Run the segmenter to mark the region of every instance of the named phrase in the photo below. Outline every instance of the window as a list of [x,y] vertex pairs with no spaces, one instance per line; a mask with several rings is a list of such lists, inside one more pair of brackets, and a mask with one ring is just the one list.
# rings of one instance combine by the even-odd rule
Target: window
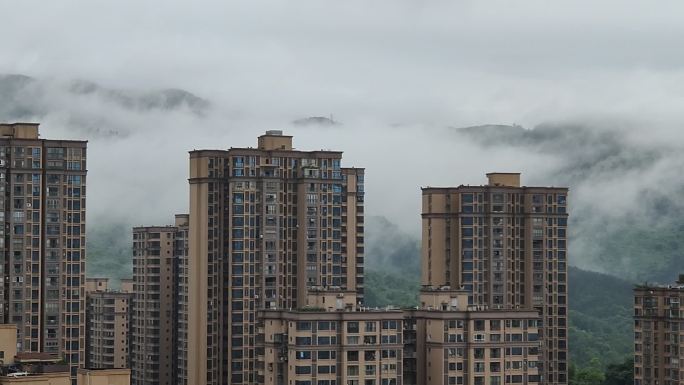
[[298,374],[310,374],[312,373],[312,369],[311,366],[296,366],[295,369],[295,373]]
[[296,325],[296,330],[300,331],[305,330],[311,330],[311,322],[299,321]]

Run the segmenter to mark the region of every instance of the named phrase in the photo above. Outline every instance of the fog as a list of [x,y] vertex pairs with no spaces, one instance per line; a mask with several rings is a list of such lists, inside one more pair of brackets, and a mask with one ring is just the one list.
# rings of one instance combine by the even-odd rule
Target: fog
[[[88,219],[90,230],[105,223],[156,224],[171,222],[173,213],[188,211],[187,150],[255,146],[257,136],[267,129],[280,129],[293,136],[297,149],[343,149],[345,166],[366,167],[367,215],[384,216],[408,233],[417,235],[420,224],[420,186],[484,184],[486,171],[521,171],[524,184],[565,185],[571,188],[572,215],[576,218],[573,245],[576,265],[602,270],[591,234],[630,221],[657,226],[677,224],[682,188],[684,100],[683,2],[605,1],[598,4],[587,1],[383,1],[280,1],[187,3],[159,1],[67,1],[57,2],[30,1],[0,2],[0,12],[6,16],[0,27],[0,73],[27,75],[0,78],[0,121],[31,120],[40,122],[43,138],[89,139]],[[339,125],[292,125],[295,119],[332,115]],[[462,130],[457,128],[491,124],[520,125],[524,128]]]

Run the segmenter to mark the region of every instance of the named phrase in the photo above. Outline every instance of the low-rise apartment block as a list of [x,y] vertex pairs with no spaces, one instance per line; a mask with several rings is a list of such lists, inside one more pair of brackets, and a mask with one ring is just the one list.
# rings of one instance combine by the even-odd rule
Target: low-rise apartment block
[[350,385],[439,385],[443,384],[463,385],[542,384],[538,362],[540,361],[539,316],[538,311],[491,309],[468,305],[468,291],[443,289],[424,289],[420,296],[420,306],[409,310],[357,308],[347,300],[345,293],[322,296],[320,292],[310,296],[309,306],[298,310],[264,310],[259,313],[257,356],[259,360],[257,380],[262,384],[325,385],[345,384]]
[[28,352],[17,352],[17,335],[16,324],[0,324],[0,385],[68,385],[72,384],[79,385],[130,385],[130,369],[106,369],[100,370],[78,369],[76,377],[72,378],[70,368],[59,355],[52,353]]
[[484,306],[467,305],[469,291],[442,289],[421,291],[419,309],[406,312],[405,329],[404,384],[438,385],[443,384],[495,385],[508,384],[534,384],[541,383],[539,367],[540,347],[538,323],[540,314],[533,310],[513,310],[489,309]]
[[[259,313],[259,323],[257,379],[259,384],[274,385],[283,384],[306,385],[364,384],[395,385],[402,383],[402,331],[404,312],[400,310],[380,310],[355,307],[355,295],[333,291],[326,294],[315,293],[308,302],[314,304],[298,310],[264,310]],[[320,306],[327,303],[333,306]]]

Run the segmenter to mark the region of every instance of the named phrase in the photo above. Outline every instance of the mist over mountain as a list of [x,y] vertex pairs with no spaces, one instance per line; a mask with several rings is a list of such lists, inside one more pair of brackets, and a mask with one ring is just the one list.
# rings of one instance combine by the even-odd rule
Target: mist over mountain
[[571,264],[586,269],[594,270],[636,281],[646,280],[668,282],[673,280],[673,271],[684,271],[684,178],[679,174],[684,167],[684,153],[678,136],[650,136],[658,131],[604,124],[541,124],[529,130],[519,126],[493,125],[454,129],[457,140],[466,139],[488,152],[516,149],[522,153],[533,153],[547,157],[553,166],[535,177],[534,182],[544,185],[558,185],[569,186],[571,203],[570,217],[571,225],[570,232]]
[[19,74],[0,74],[0,116],[3,121],[32,121],[43,122],[47,119],[56,119],[62,121],[78,134],[90,136],[113,136],[124,137],[130,134],[133,127],[125,124],[116,118],[122,114],[133,116],[149,113],[170,112],[187,112],[199,116],[205,115],[210,107],[210,102],[185,90],[174,88],[154,90],[141,90],[110,88],[88,80],[67,80],[39,79]]

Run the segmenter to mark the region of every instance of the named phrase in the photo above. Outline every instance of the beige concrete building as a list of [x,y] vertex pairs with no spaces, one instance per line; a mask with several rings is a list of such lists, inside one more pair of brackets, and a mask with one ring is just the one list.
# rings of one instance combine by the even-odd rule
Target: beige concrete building
[[635,340],[634,375],[634,385],[684,385],[684,309],[681,305],[684,301],[684,273],[675,284],[667,286],[639,286],[634,289],[634,315],[635,321],[634,336]]
[[323,288],[355,292],[355,303],[363,302],[364,222],[364,169],[341,168],[342,153],[337,151],[300,151],[293,148],[292,137],[283,135],[281,131],[270,131],[258,138],[257,148],[231,148],[227,150],[200,150],[190,152],[190,197],[187,304],[188,308],[187,384],[257,384],[256,323],[259,309],[295,309],[305,304],[309,288]]
[[0,366],[10,364],[14,362],[14,358],[17,353],[16,337],[17,339],[17,329],[16,325],[12,324],[0,324]]
[[404,335],[404,384],[436,385],[449,384],[489,385],[542,383],[537,364],[540,360],[539,323],[538,311],[531,310],[486,310],[481,306],[467,305],[469,292],[452,290],[423,290],[420,295],[420,309],[406,311]]
[[64,372],[48,373],[35,374],[16,377],[0,376],[0,385],[11,385],[15,384],[26,385],[71,385],[71,379],[68,371]]
[[130,380],[131,376],[130,369],[119,368],[117,369],[79,369],[77,375],[78,381],[78,385],[130,385]]
[[132,304],[131,359],[132,385],[171,385],[174,381],[172,376],[174,347],[173,336],[174,321],[173,274],[174,252],[174,235],[177,229],[173,226],[152,226],[148,227],[134,227],[133,232],[133,274],[134,284]]
[[537,310],[489,310],[467,304],[469,291],[441,290],[422,290],[420,297],[420,306],[415,309],[403,310],[357,308],[353,299],[347,292],[320,291],[309,294],[310,306],[299,310],[263,310],[258,313],[257,364],[257,383],[269,385],[287,384],[302,385],[370,384],[374,385],[509,384],[542,384],[537,363],[540,359],[539,316]]
[[0,324],[0,385],[8,384],[67,385],[71,384],[72,382],[68,365],[58,364],[59,358],[56,354],[52,353],[28,352],[17,352],[17,327],[13,324]]
[[10,323],[18,326],[17,348],[20,352],[53,353],[62,357],[70,364],[72,378],[75,383],[77,369],[85,364],[85,259],[86,141],[48,140],[39,137],[38,123],[0,124],[0,206],[5,208],[0,213],[0,221],[4,223],[0,232],[0,299],[0,323]]
[[[78,369],[76,384],[79,385],[130,385],[130,369],[116,369],[98,370]],[[13,377],[7,376],[0,376],[0,385],[10,385],[14,384],[25,385],[67,385],[72,384],[68,370],[67,372],[44,373]]]
[[[140,385],[186,384],[185,375],[185,354],[187,343],[187,256],[188,214],[175,215],[175,223],[171,226],[137,227],[133,229],[134,276],[133,281],[131,358],[132,362],[132,384]],[[122,287],[129,287],[128,282],[122,282]]]
[[487,186],[429,187],[423,188],[422,278],[423,287],[428,289],[453,288],[468,291],[468,304],[491,310],[536,310],[540,313],[539,330],[542,346],[538,365],[541,381],[547,384],[566,384],[568,380],[567,305],[567,188],[555,187],[529,187],[520,185],[520,175],[511,173],[490,173]]
[[174,342],[175,346],[174,353],[174,371],[173,375],[177,385],[187,385],[187,353],[188,339],[187,335],[188,311],[188,230],[189,214],[177,214],[175,217],[175,224],[176,230],[174,238],[174,303],[175,307],[174,312]]
[[286,384],[307,385],[362,384],[395,385],[402,383],[402,329],[404,314],[401,310],[389,311],[326,311],[322,310],[314,311],[265,310],[259,314],[259,329],[262,333],[259,342],[263,341],[263,346],[257,349],[258,364],[257,369],[258,383],[269,385]]
[[120,279],[120,291],[127,293],[133,293],[134,282],[133,278],[126,278],[124,279]]
[[132,292],[109,290],[109,280],[105,278],[88,278],[86,282],[87,292],[87,320],[86,324],[87,330],[87,352],[86,367],[90,369],[121,368],[130,368],[130,334],[131,302]]

